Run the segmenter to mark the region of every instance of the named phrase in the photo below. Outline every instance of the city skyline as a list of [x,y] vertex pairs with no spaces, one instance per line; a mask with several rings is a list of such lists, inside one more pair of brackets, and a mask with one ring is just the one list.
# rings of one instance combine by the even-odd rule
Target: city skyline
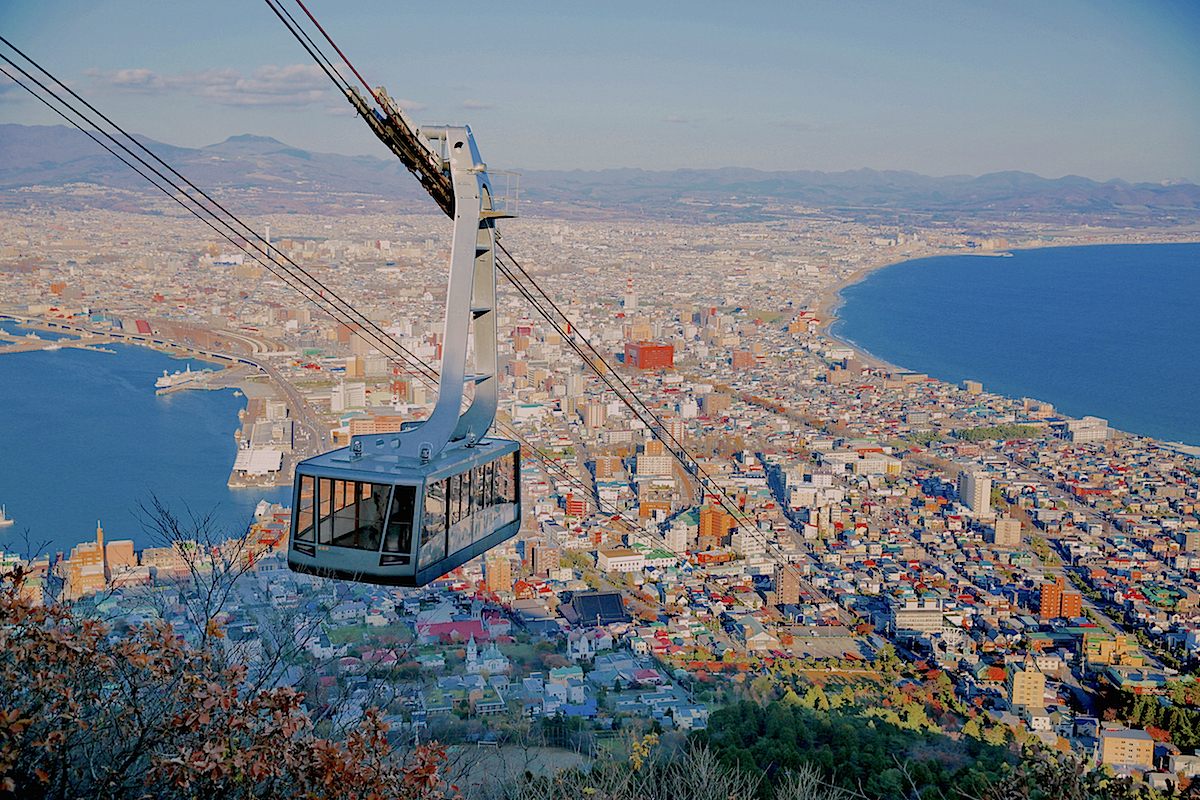
[[[348,9],[313,3],[312,11],[368,81],[387,86],[418,121],[458,120],[470,123],[495,166],[519,169],[693,168],[746,167],[771,170],[899,169],[937,176],[1019,170],[1053,178],[1074,173],[1095,180],[1200,181],[1200,95],[1194,89],[1200,70],[1200,11],[1190,4],[1133,2],[1018,4],[987,13],[957,4],[928,2],[902,8],[860,2],[856,8],[820,3],[785,9],[763,4],[741,9],[710,4],[645,8],[547,9],[526,2],[502,9],[472,4],[454,20],[441,7],[422,6],[397,12],[371,2]],[[203,19],[183,18],[153,3],[129,2],[86,6],[74,0],[0,11],[0,25],[12,41],[128,129],[171,144],[196,148],[242,133],[269,136],[310,151],[385,156],[380,146],[265,4],[213,3]],[[55,125],[60,121],[6,79],[0,90],[0,122]]]

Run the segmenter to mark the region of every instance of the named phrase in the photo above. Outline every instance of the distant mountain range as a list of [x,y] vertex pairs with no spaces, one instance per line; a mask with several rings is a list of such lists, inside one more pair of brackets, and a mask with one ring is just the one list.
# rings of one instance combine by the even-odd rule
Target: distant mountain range
[[[522,214],[574,218],[639,217],[685,221],[755,221],[815,212],[865,221],[934,225],[1009,220],[1039,221],[1051,224],[1123,226],[1175,225],[1200,222],[1200,186],[1192,184],[1131,184],[1117,180],[1100,183],[1073,175],[1052,180],[1021,172],[935,178],[904,171],[859,170],[834,173],[726,168],[710,170],[649,171],[633,169],[522,172],[521,181]],[[237,197],[240,207],[252,212],[384,210],[397,207],[439,213],[415,180],[395,159],[311,153],[266,137],[242,135],[199,149],[182,148],[146,139],[138,140],[201,188]],[[145,190],[148,183],[78,130],[62,126],[28,126],[0,124],[0,189],[86,182],[120,189]]]

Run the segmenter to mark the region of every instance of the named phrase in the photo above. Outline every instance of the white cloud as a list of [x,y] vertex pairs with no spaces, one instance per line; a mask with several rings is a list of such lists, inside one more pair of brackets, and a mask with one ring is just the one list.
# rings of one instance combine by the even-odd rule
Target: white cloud
[[490,109],[494,108],[494,104],[477,101],[470,99],[468,99],[462,102],[462,107],[466,109]]
[[29,96],[6,72],[0,71],[0,103],[9,102],[16,102]]
[[690,121],[684,117],[677,115],[669,115],[665,117],[664,121],[674,123],[687,123]]
[[127,69],[105,72],[93,68],[84,70],[84,74],[113,89],[124,92],[137,93],[155,93],[166,89],[167,85],[165,79],[148,69]]
[[164,93],[180,93],[205,98],[217,104],[233,106],[301,106],[328,99],[329,80],[317,65],[291,65],[283,67],[265,65],[255,70],[250,78],[233,69],[215,69],[172,76],[161,76],[148,69],[128,69],[105,72],[95,69],[84,70],[98,86],[119,92],[153,94]]

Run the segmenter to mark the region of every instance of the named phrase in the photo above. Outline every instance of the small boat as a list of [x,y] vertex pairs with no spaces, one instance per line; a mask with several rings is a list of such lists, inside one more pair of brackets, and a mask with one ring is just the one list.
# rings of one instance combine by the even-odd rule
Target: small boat
[[14,524],[15,520],[6,517],[6,509],[4,506],[0,506],[0,527],[2,527]]

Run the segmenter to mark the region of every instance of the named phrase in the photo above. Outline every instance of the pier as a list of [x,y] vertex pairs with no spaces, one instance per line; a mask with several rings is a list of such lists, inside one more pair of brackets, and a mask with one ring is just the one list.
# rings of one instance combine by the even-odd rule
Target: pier
[[[99,345],[109,342],[136,344],[183,357],[194,357],[225,364],[224,368],[212,373],[197,372],[197,378],[171,386],[156,388],[156,395],[168,395],[184,389],[217,390],[229,388],[241,388],[250,400],[258,396],[246,382],[253,377],[264,376],[273,388],[260,391],[276,396],[287,405],[295,426],[292,448],[284,453],[278,472],[249,475],[233,466],[229,481],[230,487],[252,487],[267,488],[290,485],[296,463],[323,451],[328,431],[306,400],[266,359],[271,356],[288,357],[292,352],[281,349],[277,343],[260,337],[222,330],[219,334],[229,345],[245,352],[225,352],[201,347],[193,342],[184,342],[155,333],[133,333],[128,331],[96,329],[70,320],[51,320],[8,312],[0,312],[0,318],[11,319],[24,327],[65,334],[76,337],[50,340],[34,336],[19,336],[0,331],[0,354],[70,348],[112,353]],[[251,414],[238,432],[238,437],[248,437],[258,416]]]

